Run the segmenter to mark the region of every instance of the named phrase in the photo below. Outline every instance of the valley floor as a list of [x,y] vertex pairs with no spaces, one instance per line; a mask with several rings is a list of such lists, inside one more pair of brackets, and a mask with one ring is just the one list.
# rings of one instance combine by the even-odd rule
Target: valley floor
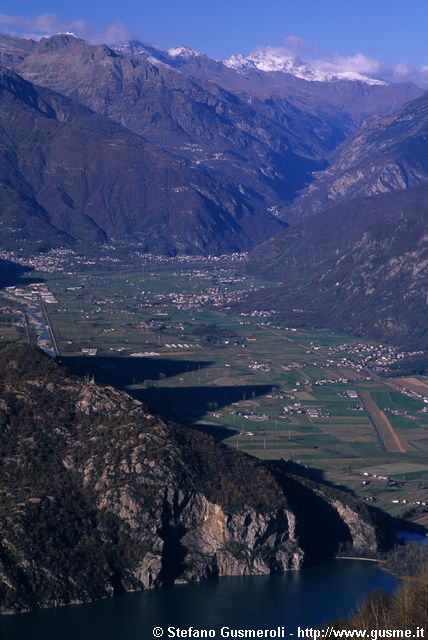
[[301,330],[278,323],[273,313],[258,311],[243,315],[232,311],[233,305],[248,292],[266,284],[247,276],[239,263],[185,262],[178,260],[158,264],[153,261],[137,269],[104,262],[78,264],[71,258],[58,263],[55,269],[40,269],[13,287],[0,291],[3,311],[0,320],[0,336],[4,339],[37,341],[40,347],[59,352],[62,360],[73,370],[99,382],[122,387],[165,418],[207,430],[231,446],[265,459],[289,459],[317,470],[320,476],[350,489],[367,501],[394,514],[428,525],[428,380],[421,377],[396,378],[384,377],[388,367],[402,357],[398,350],[326,330]]

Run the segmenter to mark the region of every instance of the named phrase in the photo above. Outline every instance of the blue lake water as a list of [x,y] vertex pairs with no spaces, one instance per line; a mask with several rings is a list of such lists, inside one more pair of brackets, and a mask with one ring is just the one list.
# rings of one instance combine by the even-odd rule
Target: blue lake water
[[391,593],[398,581],[371,562],[338,560],[327,564],[297,572],[275,576],[222,578],[195,584],[169,587],[155,591],[127,594],[89,605],[63,607],[10,616],[0,616],[0,639],[5,640],[144,640],[152,637],[152,629],[157,626],[192,627],[218,630],[222,627],[265,629],[285,626],[287,632],[294,632],[298,627],[316,626],[335,618],[345,616],[351,612],[359,600],[376,587]]

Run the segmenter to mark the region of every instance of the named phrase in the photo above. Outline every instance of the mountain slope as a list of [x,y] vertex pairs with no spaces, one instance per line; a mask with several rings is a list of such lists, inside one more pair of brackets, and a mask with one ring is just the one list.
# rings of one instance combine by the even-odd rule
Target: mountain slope
[[247,300],[247,307],[270,308],[278,310],[293,325],[328,326],[365,336],[415,348],[428,349],[428,330],[426,321],[428,300],[428,185],[414,189],[355,200],[325,211],[291,227],[265,243],[253,252],[252,270],[269,278],[275,277],[282,281],[282,285],[274,289],[262,290]]
[[0,349],[0,493],[0,609],[1,613],[90,601],[125,592],[222,575],[266,574],[299,569],[304,561],[323,560],[333,555],[341,542],[349,541],[356,550],[377,550],[386,530],[375,512],[349,495],[277,469],[227,447],[216,444],[212,438],[190,429],[171,426],[148,414],[140,403],[123,393],[68,377],[65,371],[33,348],[11,346]]
[[316,179],[302,194],[293,205],[290,210],[294,217],[315,213],[335,203],[343,202],[357,197],[406,189],[422,184],[428,183],[428,96],[423,96],[405,106],[395,114],[374,120],[366,126],[351,140],[343,144],[331,166]]
[[37,247],[79,241],[83,242],[121,240],[139,241],[144,250],[194,253],[234,251],[249,247],[279,227],[281,223],[262,209],[252,208],[241,194],[228,192],[201,171],[195,172],[139,136],[61,95],[33,85],[10,71],[4,70],[0,75],[0,148],[4,160],[1,164],[0,219],[3,246],[14,246],[21,242]]

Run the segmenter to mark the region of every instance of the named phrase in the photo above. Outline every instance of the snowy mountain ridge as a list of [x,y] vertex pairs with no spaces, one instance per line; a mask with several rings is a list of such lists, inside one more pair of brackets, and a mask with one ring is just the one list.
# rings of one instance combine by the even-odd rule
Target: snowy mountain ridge
[[[238,72],[252,69],[266,73],[286,73],[307,81],[327,82],[344,81],[357,81],[372,85],[388,85],[385,81],[369,77],[352,70],[334,72],[318,68],[316,65],[287,54],[278,49],[267,47],[263,47],[255,50],[247,56],[240,54],[235,54],[226,60],[215,60]],[[209,59],[205,54],[186,46],[182,45],[163,51],[153,46],[144,44],[138,41],[132,41],[114,46],[115,51],[147,59],[153,64],[172,65],[188,63],[194,60]]]
[[329,82],[340,80],[358,81],[373,85],[386,85],[387,83],[381,80],[365,76],[354,71],[346,71],[333,73],[319,69],[309,63],[271,48],[258,48],[246,57],[241,54],[236,54],[224,61],[225,65],[238,71],[252,68],[267,73],[278,72],[290,74],[294,76],[308,81]]

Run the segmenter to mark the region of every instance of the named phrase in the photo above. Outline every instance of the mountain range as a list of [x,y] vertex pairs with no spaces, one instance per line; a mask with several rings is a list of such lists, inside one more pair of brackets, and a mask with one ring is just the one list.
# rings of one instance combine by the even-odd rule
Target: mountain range
[[417,188],[352,200],[307,218],[267,241],[253,252],[251,267],[255,272],[270,279],[276,278],[283,283],[278,287],[264,289],[249,297],[245,306],[276,310],[294,326],[331,327],[378,340],[383,340],[413,349],[428,350],[428,329],[426,319],[428,296],[428,185]]
[[270,73],[287,73],[299,78],[310,81],[327,82],[342,80],[360,81],[372,85],[386,85],[387,83],[380,79],[372,78],[354,71],[343,71],[335,73],[324,71],[311,64],[285,52],[271,47],[263,47],[255,50],[247,56],[240,54],[235,54],[225,61],[226,66],[239,70],[253,68]]
[[265,50],[257,50],[245,58],[239,54],[225,61],[216,60],[183,45],[164,52],[136,41],[116,46],[115,50],[149,61],[159,67],[167,67],[178,70],[193,78],[205,80],[212,82],[234,93],[247,94],[268,104],[273,104],[278,108],[285,104],[331,119],[336,119],[345,138],[371,116],[391,113],[407,102],[422,95],[424,90],[410,83],[397,83],[391,84],[352,73],[339,76],[314,70],[308,63],[300,61],[292,57],[275,55]]
[[[67,33],[35,41],[0,35],[1,60],[21,89],[13,94],[22,98],[12,108],[29,110],[38,101],[25,100],[25,92],[61,103],[67,127],[74,125],[73,144],[56,148],[59,117],[44,117],[43,128],[47,139],[56,141],[46,147],[42,135],[28,148],[18,142],[28,136],[30,140],[42,119],[37,106],[32,116],[9,119],[10,106],[6,93],[4,117],[7,122],[4,149],[9,135],[15,148],[8,158],[9,167],[3,177],[4,192],[13,191],[4,201],[1,217],[7,231],[32,225],[33,245],[90,240],[110,241],[133,238],[147,251],[174,253],[218,253],[251,248],[281,228],[281,212],[295,200],[299,192],[312,180],[315,172],[327,168],[331,154],[368,116],[391,111],[423,92],[416,86],[371,84],[359,80],[309,81],[284,72],[264,72],[257,68],[237,69],[182,47],[164,53],[134,42],[117,48],[91,44]],[[100,135],[100,145],[84,143],[89,122],[88,137]],[[124,148],[126,138],[133,152],[117,154],[115,148]],[[7,242],[18,240],[21,232],[8,232]],[[68,156],[61,164],[56,157],[60,152]],[[43,220],[37,238],[38,220]],[[11,75],[3,90],[7,93]],[[107,128],[110,142],[104,139]]]

